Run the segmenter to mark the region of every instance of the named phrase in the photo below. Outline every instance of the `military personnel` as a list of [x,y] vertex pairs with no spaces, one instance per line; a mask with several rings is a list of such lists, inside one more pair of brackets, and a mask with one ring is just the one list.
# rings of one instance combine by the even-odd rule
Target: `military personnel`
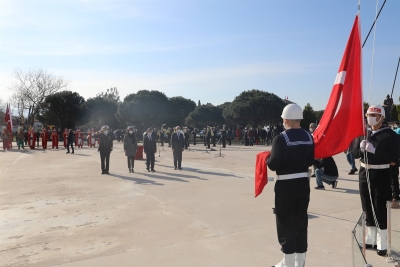
[[170,128],[168,128],[167,135],[168,143],[168,147],[171,147],[171,143],[172,129]]
[[310,187],[308,175],[308,168],[313,164],[314,158],[314,144],[313,137],[306,131],[300,128],[300,123],[303,118],[303,112],[300,106],[296,104],[289,104],[284,109],[281,116],[284,122],[285,131],[275,136],[272,142],[271,156],[267,159],[267,166],[277,174],[277,180],[275,184],[275,208],[278,239],[281,245],[281,250],[284,254],[283,260],[274,267],[285,267],[304,266],[307,247],[307,240],[308,218],[307,212],[310,196]]
[[193,145],[196,145],[197,133],[198,132],[197,128],[194,128],[192,132],[191,132],[193,139]]
[[203,132],[202,136],[204,144],[204,146],[207,146],[207,129],[205,128],[203,128]]
[[228,128],[227,135],[228,145],[232,145],[231,144],[233,137],[233,132],[231,128],[229,126]]
[[[371,125],[372,133],[368,134],[366,139],[362,141],[354,150],[354,154],[355,158],[360,158],[361,164],[359,172],[359,184],[362,207],[366,213],[367,233],[366,242],[368,248],[376,246],[378,255],[386,257],[387,251],[387,216],[386,201],[391,200],[391,171],[390,166],[395,166],[399,159],[399,141],[395,133],[388,127],[383,125],[385,115],[385,111],[381,105],[371,105],[368,109],[366,114],[368,125]],[[376,225],[373,212],[375,213],[377,221]]]
[[207,131],[206,138],[207,148],[210,149],[210,143],[212,136],[212,128],[211,130],[210,126],[207,126]]
[[216,131],[215,127],[212,127],[211,130],[211,140],[214,148],[215,146],[216,148]]
[[189,145],[190,137],[189,129],[187,128],[185,128],[184,131],[185,145],[185,149],[188,149]]

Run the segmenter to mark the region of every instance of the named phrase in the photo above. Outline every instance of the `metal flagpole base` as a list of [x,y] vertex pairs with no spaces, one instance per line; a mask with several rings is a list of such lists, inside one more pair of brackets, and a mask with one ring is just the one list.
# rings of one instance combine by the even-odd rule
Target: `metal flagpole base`
[[208,151],[208,147],[206,145],[206,151],[201,154],[212,154]]
[[222,154],[221,153],[221,145],[219,145],[219,153],[214,156],[217,157],[223,157],[226,155]]

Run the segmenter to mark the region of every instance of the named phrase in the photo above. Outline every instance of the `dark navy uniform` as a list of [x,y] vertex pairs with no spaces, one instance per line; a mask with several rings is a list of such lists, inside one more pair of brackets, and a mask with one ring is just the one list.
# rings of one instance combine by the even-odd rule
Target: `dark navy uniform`
[[304,130],[300,129],[289,129],[276,136],[273,140],[272,144],[271,155],[268,159],[267,164],[270,169],[277,172],[277,180],[275,186],[275,209],[278,239],[282,247],[282,252],[286,254],[299,253],[305,253],[307,250],[307,236],[308,220],[307,211],[309,202],[310,190],[308,174],[308,168],[313,164],[314,158],[314,142],[312,136]]
[[395,133],[389,127],[383,126],[375,132],[372,132],[367,139],[375,148],[375,154],[366,151],[366,157],[368,161],[368,165],[367,166],[363,153],[358,143],[354,151],[355,158],[361,158],[361,167],[359,173],[359,187],[362,206],[363,209],[366,213],[366,220],[367,226],[375,226],[369,193],[366,172],[366,167],[368,166],[372,201],[380,229],[387,229],[387,216],[386,201],[391,200],[391,175],[390,162],[397,163],[399,158],[399,141]]

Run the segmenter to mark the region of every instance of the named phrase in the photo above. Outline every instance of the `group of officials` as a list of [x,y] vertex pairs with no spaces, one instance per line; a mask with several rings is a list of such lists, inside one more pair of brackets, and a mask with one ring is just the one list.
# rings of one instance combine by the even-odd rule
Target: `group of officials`
[[[307,240],[308,219],[307,212],[310,198],[309,167],[315,164],[314,153],[314,141],[310,132],[301,129],[300,122],[303,118],[303,112],[300,106],[293,104],[288,104],[282,112],[283,125],[285,130],[273,139],[271,153],[266,162],[267,166],[277,174],[277,180],[275,184],[275,209],[278,240],[281,245],[281,250],[284,254],[283,259],[272,267],[304,267],[308,245]],[[400,146],[399,137],[393,130],[384,123],[385,117],[385,110],[380,105],[374,105],[369,107],[366,113],[367,123],[372,129],[355,145],[354,152],[355,158],[360,159],[359,182],[361,204],[363,210],[366,214],[366,222],[368,229],[366,235],[367,248],[376,249],[378,255],[387,256],[387,210],[386,203],[391,200],[391,187],[392,177],[398,179],[399,169]]]

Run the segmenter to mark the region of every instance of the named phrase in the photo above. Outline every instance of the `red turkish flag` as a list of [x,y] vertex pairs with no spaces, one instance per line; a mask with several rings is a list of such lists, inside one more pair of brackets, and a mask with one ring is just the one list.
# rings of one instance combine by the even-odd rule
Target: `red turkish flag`
[[266,159],[270,156],[271,152],[269,151],[265,151],[267,152],[261,152],[256,155],[255,179],[255,197],[262,193],[263,189],[268,182],[267,168]]
[[364,134],[364,128],[362,86],[362,61],[361,32],[359,22],[359,14],[357,14],[353,26],[335,81],[327,106],[321,119],[320,123],[313,134],[315,145],[315,158],[325,158],[342,152],[347,149],[353,139]]

